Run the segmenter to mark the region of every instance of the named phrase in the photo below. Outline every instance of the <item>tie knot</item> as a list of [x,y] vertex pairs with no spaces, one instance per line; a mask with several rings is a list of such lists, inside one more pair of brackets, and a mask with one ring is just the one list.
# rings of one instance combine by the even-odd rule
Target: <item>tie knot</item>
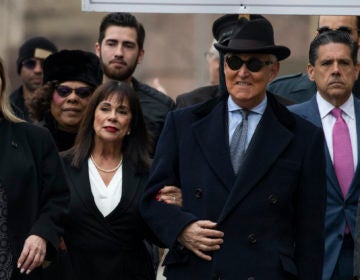
[[250,111],[247,109],[239,109],[239,111],[241,114],[243,118],[243,119],[247,120],[248,116]]
[[341,117],[342,110],[340,108],[334,107],[336,108],[332,109],[331,113],[333,113],[331,114],[337,118],[335,119],[337,119]]

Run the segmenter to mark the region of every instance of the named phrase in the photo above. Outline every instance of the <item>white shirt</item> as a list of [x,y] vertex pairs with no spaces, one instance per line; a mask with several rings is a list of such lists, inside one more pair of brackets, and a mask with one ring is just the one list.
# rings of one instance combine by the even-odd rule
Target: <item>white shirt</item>
[[[318,106],[323,128],[324,133],[327,145],[331,158],[333,163],[333,148],[332,133],[334,125],[336,121],[336,117],[331,114],[331,112],[335,107],[327,101],[317,92],[316,98]],[[342,116],[347,125],[349,130],[352,148],[354,164],[354,168],[356,169],[358,160],[358,151],[357,134],[353,95],[351,94],[348,100],[344,104],[339,107],[342,111]]]
[[88,162],[89,178],[90,182],[91,190],[96,205],[99,210],[105,218],[109,214],[116,208],[119,203],[121,199],[122,193],[122,164],[118,169],[111,180],[108,186],[106,186],[99,173],[96,167],[89,157]]

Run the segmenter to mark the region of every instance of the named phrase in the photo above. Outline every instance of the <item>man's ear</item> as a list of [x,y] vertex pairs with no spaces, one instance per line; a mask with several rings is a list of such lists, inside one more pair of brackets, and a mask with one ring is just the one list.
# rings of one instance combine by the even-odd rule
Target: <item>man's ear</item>
[[145,51],[144,50],[143,48],[142,50],[140,50],[138,55],[137,64],[141,64],[141,63],[143,60]]
[[271,67],[270,72],[270,78],[269,82],[270,82],[275,79],[275,78],[278,74],[280,69],[280,64],[277,60],[276,63],[275,61]]
[[309,80],[314,81],[315,81],[314,74],[314,66],[309,63],[307,66],[307,71],[309,79]]
[[97,41],[95,44],[95,50],[96,54],[100,59],[100,48],[101,48],[99,43]]

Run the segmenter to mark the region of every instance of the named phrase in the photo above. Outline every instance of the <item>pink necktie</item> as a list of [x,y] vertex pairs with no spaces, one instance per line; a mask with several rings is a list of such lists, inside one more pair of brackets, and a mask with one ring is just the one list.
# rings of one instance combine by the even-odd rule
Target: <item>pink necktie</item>
[[351,141],[348,127],[341,115],[342,114],[341,109],[337,108],[332,109],[332,114],[336,117],[336,121],[333,130],[333,152],[334,166],[337,177],[343,194],[345,198],[350,186],[354,173],[354,167],[352,151]]
[[[340,108],[335,108],[330,112],[336,117],[336,121],[333,128],[333,156],[335,173],[336,173],[340,187],[345,199],[353,178],[354,172],[354,167],[352,149],[350,136],[348,127],[346,123],[342,117],[342,112]],[[345,233],[350,233],[349,228],[346,224]]]

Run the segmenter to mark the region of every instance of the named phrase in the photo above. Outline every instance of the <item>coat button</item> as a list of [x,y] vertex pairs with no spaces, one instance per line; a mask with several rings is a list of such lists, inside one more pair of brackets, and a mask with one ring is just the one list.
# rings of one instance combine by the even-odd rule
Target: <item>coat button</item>
[[276,196],[277,195],[271,194],[268,198],[270,202],[270,203],[275,204],[279,201],[278,200]]
[[195,193],[194,193],[196,198],[199,199],[202,197],[203,191],[201,188],[197,188],[195,189]]
[[248,241],[253,244],[257,242],[255,234],[251,233],[253,234],[249,234],[248,237]]

